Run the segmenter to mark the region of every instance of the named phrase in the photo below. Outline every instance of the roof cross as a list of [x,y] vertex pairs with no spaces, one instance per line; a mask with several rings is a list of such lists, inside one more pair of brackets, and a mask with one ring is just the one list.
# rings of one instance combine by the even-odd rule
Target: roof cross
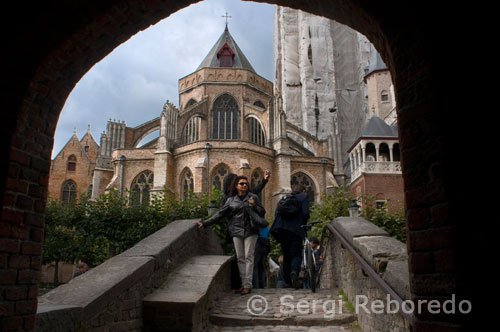
[[221,17],[225,18],[226,22],[226,28],[228,25],[228,18],[232,18],[232,16],[228,16],[228,14],[226,11],[225,15],[221,16]]

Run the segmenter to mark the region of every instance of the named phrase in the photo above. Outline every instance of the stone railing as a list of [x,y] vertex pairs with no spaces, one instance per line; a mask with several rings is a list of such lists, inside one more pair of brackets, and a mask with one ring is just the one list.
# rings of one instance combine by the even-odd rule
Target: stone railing
[[144,239],[128,250],[110,259],[80,276],[40,297],[36,319],[36,331],[44,332],[75,331],[142,331],[143,325],[142,300],[162,285],[173,270],[193,256],[203,254],[213,254],[222,255],[223,251],[214,232],[209,229],[199,230],[194,222],[198,220],[180,220],[171,223],[162,229]]
[[358,322],[362,332],[376,332],[409,331],[409,326],[412,316],[396,308],[402,309],[402,303],[410,299],[407,249],[405,244],[389,236],[388,233],[371,223],[361,218],[341,217],[336,219],[324,229],[322,242],[324,261],[320,277],[320,288],[340,289],[346,294],[358,317]]
[[402,174],[400,162],[378,161],[366,161],[353,170],[352,175],[352,181],[353,181],[364,173],[367,174]]

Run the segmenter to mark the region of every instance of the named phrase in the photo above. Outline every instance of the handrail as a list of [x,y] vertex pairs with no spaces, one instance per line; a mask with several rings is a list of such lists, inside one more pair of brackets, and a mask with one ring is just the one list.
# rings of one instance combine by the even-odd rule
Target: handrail
[[349,252],[361,266],[363,270],[377,285],[383,291],[390,295],[391,298],[398,302],[399,305],[398,310],[401,315],[410,323],[411,323],[416,319],[414,315],[409,313],[402,310],[405,301],[397,294],[385,280],[381,278],[379,274],[362,258],[351,245],[343,236],[339,231],[334,228],[330,223],[324,226],[320,242],[320,255],[323,255],[323,260],[325,259],[326,251],[323,254],[323,245],[326,232],[328,231],[339,239],[344,248],[346,248]]

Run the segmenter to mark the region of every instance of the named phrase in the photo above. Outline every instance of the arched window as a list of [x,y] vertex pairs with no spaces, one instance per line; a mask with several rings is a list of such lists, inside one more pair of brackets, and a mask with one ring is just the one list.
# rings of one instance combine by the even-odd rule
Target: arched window
[[315,188],[314,183],[310,178],[309,176],[304,173],[300,172],[296,172],[298,173],[293,174],[291,180],[291,184],[292,188],[296,185],[304,185],[306,189],[309,199],[310,202],[314,202],[315,198]]
[[182,178],[181,188],[182,196],[184,198],[188,197],[189,193],[194,191],[194,181],[193,176],[190,170],[186,169]]
[[250,141],[255,144],[263,146],[265,145],[264,131],[263,131],[261,126],[257,119],[253,118],[248,119],[250,120],[249,121]]
[[73,180],[68,180],[63,183],[62,190],[61,200],[63,204],[71,203],[75,202],[76,198],[76,184]]
[[372,143],[368,143],[366,146],[365,153],[366,161],[376,161],[376,149],[374,144]]
[[258,100],[254,102],[254,105],[264,109],[266,108],[262,101]]
[[67,160],[67,170],[70,171],[76,171],[76,162],[77,160],[75,156],[74,155],[70,155]]
[[[252,190],[254,190],[257,186],[263,179],[263,175],[261,171],[259,170],[255,170],[252,174],[250,181],[250,185]],[[258,195],[259,198],[262,204],[263,200],[263,189]]]
[[215,169],[212,182],[212,187],[213,187],[218,190],[223,190],[223,184],[224,179],[229,173],[227,166],[223,165],[220,165]]
[[197,117],[192,117],[185,125],[182,137],[183,144],[189,144],[193,142],[198,141],[200,136],[201,121],[201,117],[195,116]]
[[132,183],[130,190],[130,204],[137,204],[148,205],[149,203],[150,190],[153,186],[153,173],[148,170],[143,172],[136,176],[136,177]]
[[225,93],[217,98],[214,102],[212,112],[212,139],[239,139],[238,130],[238,118],[239,112],[236,100],[229,94]]
[[401,161],[400,156],[400,148],[398,143],[397,143],[393,145],[393,161]]
[[386,143],[382,143],[379,148],[379,160],[377,161],[390,161],[390,154],[389,147]]
[[186,104],[185,108],[183,109],[187,109],[193,105],[196,104],[196,100],[195,100],[191,98]]

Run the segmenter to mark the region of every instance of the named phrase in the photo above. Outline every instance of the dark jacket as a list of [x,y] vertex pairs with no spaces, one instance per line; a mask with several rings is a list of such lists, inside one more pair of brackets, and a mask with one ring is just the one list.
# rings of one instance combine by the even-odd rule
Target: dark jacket
[[261,216],[265,216],[265,211],[257,195],[249,193],[242,199],[236,195],[227,198],[224,205],[210,218],[202,222],[204,227],[206,227],[216,223],[225,217],[228,219],[228,231],[231,237],[239,237],[244,238],[253,235],[258,234],[258,230],[251,229],[248,213],[245,212],[245,209],[251,208],[248,203],[248,198],[253,197],[255,203],[252,208]]
[[287,230],[303,238],[307,237],[306,236],[306,232],[299,226],[307,224],[310,216],[309,203],[309,199],[307,194],[302,194],[296,191],[293,191],[296,197],[302,210],[298,213],[293,218],[285,219],[281,216],[275,213],[275,218],[270,231],[274,238],[279,241],[279,230]]

